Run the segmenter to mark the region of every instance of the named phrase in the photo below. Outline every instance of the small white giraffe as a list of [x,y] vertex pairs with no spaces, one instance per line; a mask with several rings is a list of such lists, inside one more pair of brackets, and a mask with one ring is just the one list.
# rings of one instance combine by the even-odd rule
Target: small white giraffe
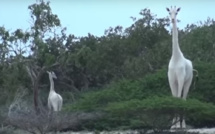
[[[192,62],[184,57],[184,56],[180,49],[178,41],[178,32],[176,22],[177,24],[177,20],[176,18],[177,14],[180,10],[180,8],[172,7],[171,5],[171,8],[166,8],[169,13],[172,24],[172,55],[169,63],[168,70],[168,77],[169,83],[173,97],[184,98],[182,99],[186,100],[187,96],[193,77],[193,69]],[[177,117],[173,119],[173,122],[177,122],[176,124],[171,127],[172,128],[186,128],[186,127],[185,121],[184,118],[182,122],[178,121],[180,120],[179,116],[177,119]]]
[[53,109],[55,111],[61,111],[63,102],[63,100],[60,94],[56,93],[54,89],[54,83],[53,78],[57,79],[57,78],[54,72],[51,72],[47,71],[48,75],[49,73],[50,86],[50,90],[48,98],[48,107],[51,111]]

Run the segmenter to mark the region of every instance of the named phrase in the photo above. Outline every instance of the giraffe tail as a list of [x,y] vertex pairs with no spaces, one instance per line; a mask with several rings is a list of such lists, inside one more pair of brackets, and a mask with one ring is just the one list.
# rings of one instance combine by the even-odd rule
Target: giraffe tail
[[192,69],[194,70],[192,71],[196,73],[195,77],[196,79],[194,81],[194,90],[196,87],[196,82],[198,81],[199,77],[198,78],[199,75],[197,70],[196,69]]

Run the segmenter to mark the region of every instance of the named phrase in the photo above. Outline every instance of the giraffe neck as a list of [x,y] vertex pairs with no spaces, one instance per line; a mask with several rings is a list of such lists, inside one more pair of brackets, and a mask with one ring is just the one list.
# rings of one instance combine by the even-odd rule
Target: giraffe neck
[[50,92],[55,92],[54,89],[54,82],[52,77],[50,76],[49,75],[50,85]]
[[183,55],[180,49],[178,39],[178,32],[176,23],[176,19],[174,19],[173,23],[172,21],[173,26],[172,41],[172,45],[173,43],[172,48],[172,57],[176,59],[177,59],[183,56]]

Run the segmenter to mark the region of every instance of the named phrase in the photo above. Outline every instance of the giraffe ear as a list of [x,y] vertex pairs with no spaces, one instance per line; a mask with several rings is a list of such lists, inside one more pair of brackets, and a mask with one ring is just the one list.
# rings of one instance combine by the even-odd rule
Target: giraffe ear
[[165,9],[169,12],[170,11],[169,8],[167,8]]
[[179,12],[181,8],[179,8],[178,7],[177,12]]

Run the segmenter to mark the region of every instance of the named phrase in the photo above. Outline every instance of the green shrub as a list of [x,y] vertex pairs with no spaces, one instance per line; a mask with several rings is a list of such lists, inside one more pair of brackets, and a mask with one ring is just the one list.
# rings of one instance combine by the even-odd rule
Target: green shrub
[[184,115],[188,124],[193,126],[198,125],[199,122],[210,122],[214,121],[215,115],[215,107],[213,104],[205,103],[199,101],[194,99],[189,99],[186,101],[177,98],[171,97],[158,97],[154,96],[156,97],[152,97],[142,100],[137,100],[135,99],[127,101],[121,102],[110,103],[106,108],[106,112],[110,114],[110,116],[116,120],[124,119],[123,120],[125,121],[120,123],[119,126],[123,126],[127,124],[129,129],[136,129],[141,128],[141,129],[145,128],[157,130],[161,130],[168,129],[172,124],[172,119],[177,115]]
[[112,102],[118,102],[125,101],[133,99],[139,99],[141,100],[149,97],[150,96],[155,96],[153,95],[162,96],[171,95],[170,88],[169,90],[168,83],[166,69],[162,69],[162,70],[157,71],[157,73],[145,76],[144,78],[136,80],[130,80],[124,79],[117,82],[112,82],[109,86],[102,90],[91,92],[93,91],[84,94],[81,99],[77,101],[77,103],[71,105],[67,105],[65,109],[65,110],[69,111],[78,110],[95,110],[102,109],[108,104]]
[[184,115],[187,124],[196,127],[196,126],[201,127],[205,127],[204,125],[209,123],[214,122],[215,114],[215,107],[213,104],[201,102],[195,99],[188,99],[187,101],[169,96],[163,97],[154,96],[146,99],[141,100],[135,99],[124,101],[108,103],[103,109],[104,116],[95,120],[90,121],[90,120],[82,123],[80,128],[90,130],[125,130],[129,129],[142,130],[153,130],[156,132],[160,132],[166,129],[169,129],[172,124],[172,119],[176,116]]
[[199,78],[197,82],[196,83],[196,87],[195,89],[191,88],[188,95],[189,95],[190,98],[194,98],[198,99],[202,101],[209,102],[215,104],[215,74],[215,64],[213,63],[197,62],[198,63],[194,63],[194,68],[198,70],[199,74]]

